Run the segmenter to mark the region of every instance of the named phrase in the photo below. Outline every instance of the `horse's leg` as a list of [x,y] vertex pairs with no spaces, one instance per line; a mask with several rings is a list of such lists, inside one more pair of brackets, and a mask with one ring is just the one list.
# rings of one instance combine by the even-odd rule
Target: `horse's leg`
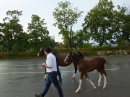
[[99,78],[98,83],[98,87],[102,86],[101,85],[100,82],[101,84],[101,76],[102,78],[101,73],[99,73]]
[[61,75],[58,64],[57,66],[57,74],[59,77],[59,79],[57,80],[62,81]]
[[104,79],[104,84],[103,89],[105,89],[107,84],[106,77],[103,73]]
[[76,89],[75,93],[78,93],[81,88],[83,78],[83,74],[81,73],[80,73],[79,86],[77,90]]
[[46,80],[46,75],[47,77],[46,71],[46,67],[45,69],[45,74],[43,79]]
[[92,86],[93,86],[94,90],[96,90],[96,86],[94,84],[89,78],[87,74],[85,74],[85,76]]
[[107,84],[106,77],[106,72],[107,71],[103,70],[104,82],[103,90],[104,89],[105,89]]
[[77,65],[74,65],[75,71],[74,75],[71,77],[74,79],[76,75],[77,71]]
[[43,79],[46,80],[47,74],[45,74]]

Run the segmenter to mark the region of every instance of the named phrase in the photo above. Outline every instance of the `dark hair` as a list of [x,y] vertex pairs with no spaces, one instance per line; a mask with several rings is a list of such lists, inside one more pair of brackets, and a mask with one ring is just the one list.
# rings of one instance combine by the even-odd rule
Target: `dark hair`
[[48,46],[44,48],[44,51],[48,52],[46,53],[51,53],[53,50],[49,47]]

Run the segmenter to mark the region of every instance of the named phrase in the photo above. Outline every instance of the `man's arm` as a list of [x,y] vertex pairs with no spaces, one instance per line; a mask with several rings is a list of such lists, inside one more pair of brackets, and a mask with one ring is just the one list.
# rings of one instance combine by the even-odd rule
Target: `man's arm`
[[42,63],[42,66],[48,68],[52,68],[46,64],[47,63]]

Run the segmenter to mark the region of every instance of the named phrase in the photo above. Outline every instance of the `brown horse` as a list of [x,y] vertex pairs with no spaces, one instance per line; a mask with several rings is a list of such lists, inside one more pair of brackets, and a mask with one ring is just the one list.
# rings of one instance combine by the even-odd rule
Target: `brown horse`
[[92,72],[90,71],[97,70],[99,72],[99,76],[98,85],[100,88],[101,78],[102,74],[104,77],[104,84],[103,89],[106,88],[106,83],[107,85],[106,78],[106,72],[104,68],[105,65],[107,61],[106,60],[104,57],[96,57],[92,59],[89,60],[81,58],[82,57],[78,57],[80,56],[72,52],[70,52],[67,56],[64,61],[66,63],[68,63],[68,59],[70,59],[71,57],[73,64],[77,65],[80,73],[79,87],[78,88],[75,92],[75,93],[79,92],[80,88],[81,90],[82,79],[83,81],[83,76],[85,76],[89,82],[90,82],[94,89],[96,89],[95,85],[94,84],[89,78],[87,72]]
[[[72,63],[72,62],[73,61],[68,59],[68,63],[64,63],[64,59],[65,59],[68,53],[59,53],[55,51],[53,51],[51,52],[55,55],[57,62],[57,66],[58,72],[59,80],[63,80],[61,78],[61,74],[59,69],[58,66],[64,66],[62,67],[68,66]],[[44,55],[44,47],[42,47],[38,53],[38,57],[40,57]],[[75,69],[75,72],[73,76],[71,77],[74,78],[75,77],[77,70],[77,65],[73,64]],[[83,53],[78,52],[75,52],[76,55],[77,53],[80,57],[84,58],[85,57],[81,54]],[[46,79],[46,75],[45,74],[44,79]]]

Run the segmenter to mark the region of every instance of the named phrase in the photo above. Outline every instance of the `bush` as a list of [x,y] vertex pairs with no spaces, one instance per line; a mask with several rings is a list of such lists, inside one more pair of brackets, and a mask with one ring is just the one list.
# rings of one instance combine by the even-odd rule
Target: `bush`
[[0,55],[0,59],[26,59],[30,58],[28,59],[33,58],[37,58],[37,54],[36,53],[24,52],[17,52],[19,53],[11,52],[12,53],[1,52]]
[[[93,55],[91,56],[100,55],[111,55],[126,54],[130,54],[130,47],[123,47],[125,46],[118,47],[104,46],[102,47],[98,46],[96,47],[82,48],[78,49],[74,48],[68,49],[70,48],[59,48],[53,49],[56,51],[60,53],[66,53],[72,51],[77,52],[81,52],[84,56],[88,56]],[[17,52],[19,53],[15,52],[12,52],[8,53],[4,52],[0,52],[0,59],[22,59],[33,58],[37,58],[37,53],[33,52]],[[98,54],[98,52],[102,53],[103,54]],[[126,52],[128,53],[125,53]]]

